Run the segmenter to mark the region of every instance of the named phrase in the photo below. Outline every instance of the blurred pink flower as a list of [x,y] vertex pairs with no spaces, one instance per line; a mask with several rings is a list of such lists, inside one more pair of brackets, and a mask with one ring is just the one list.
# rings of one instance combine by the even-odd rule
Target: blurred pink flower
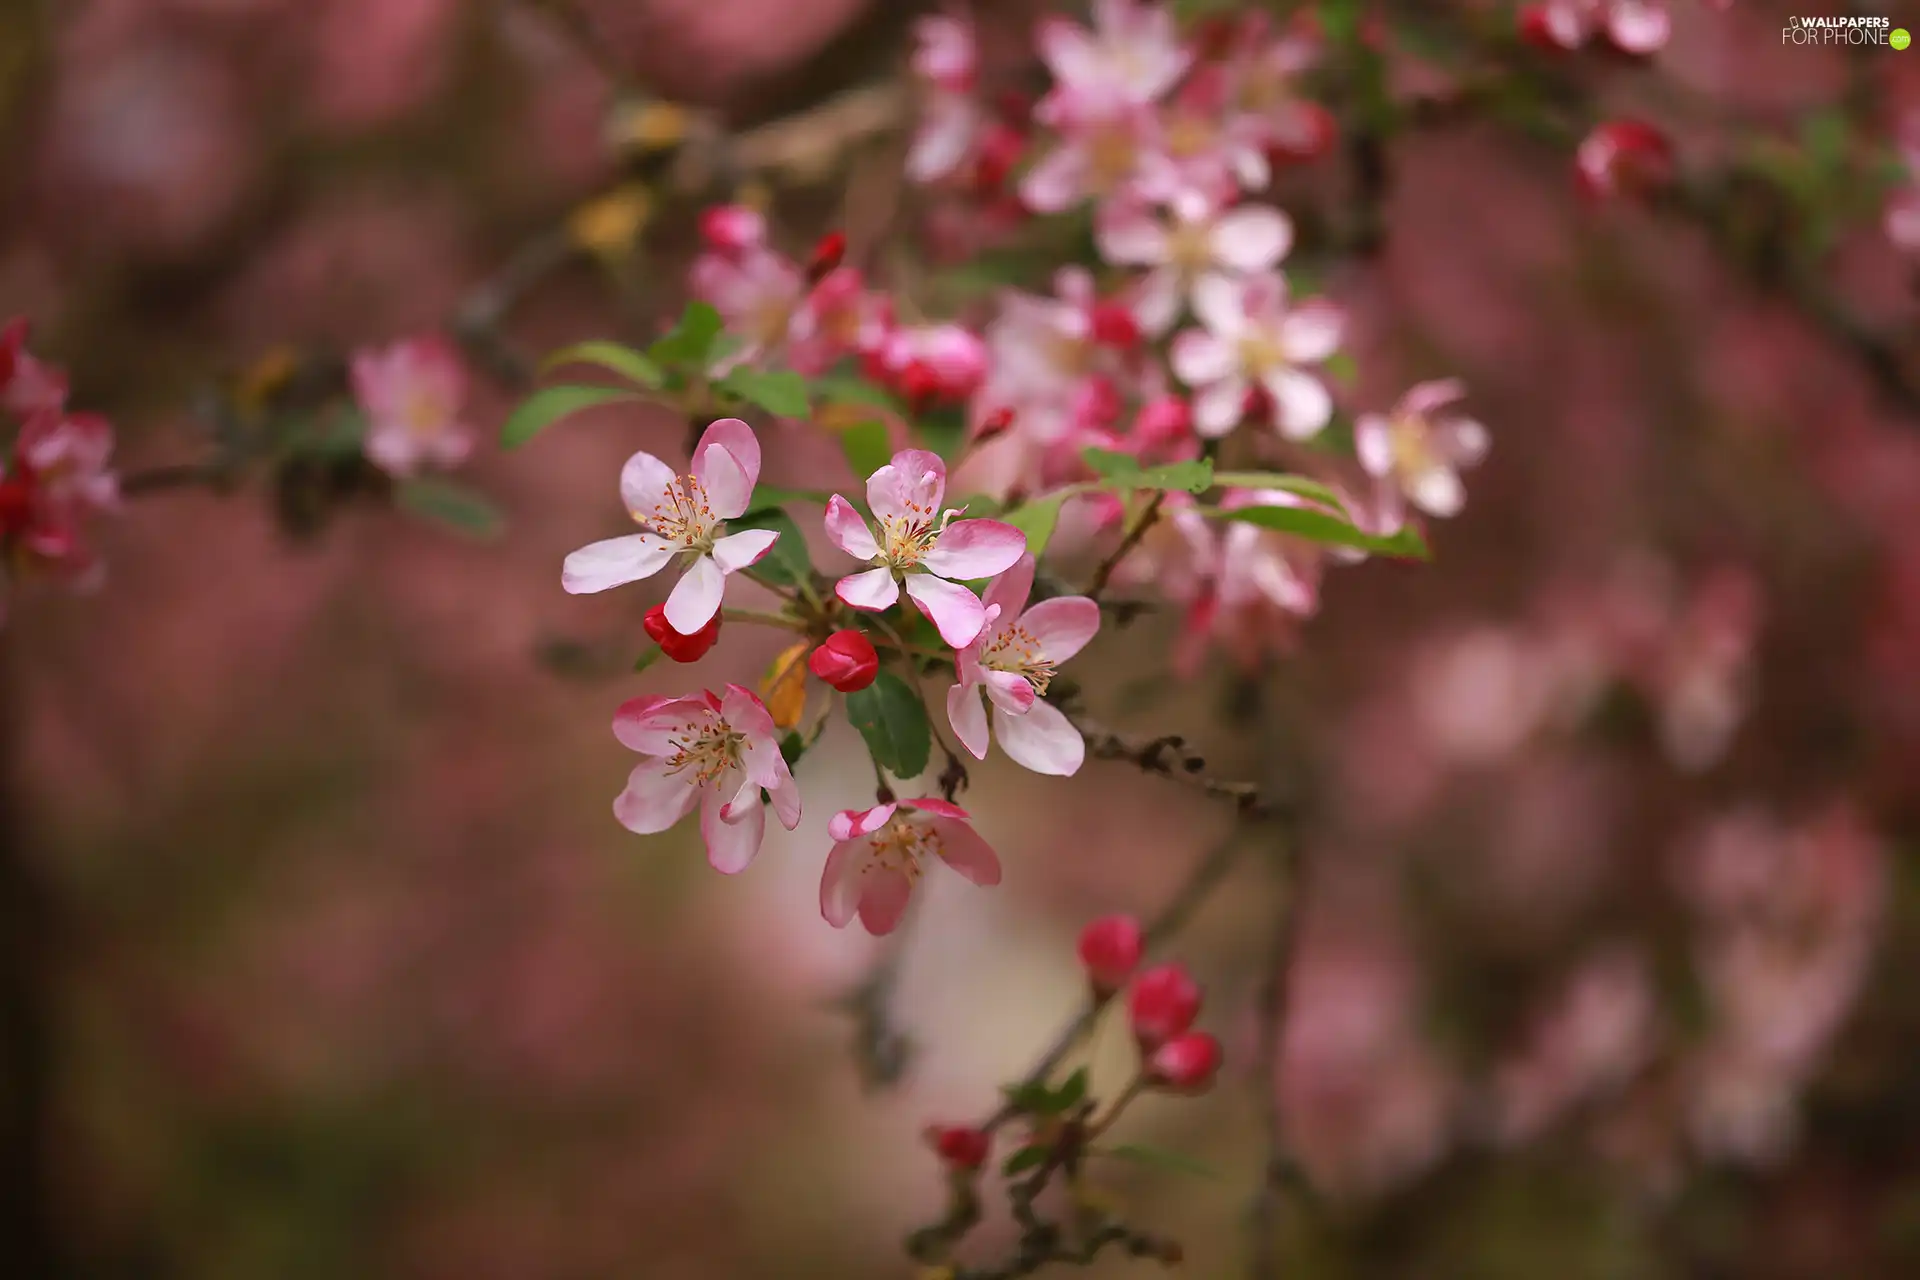
[[1096,225],[1100,252],[1114,265],[1150,268],[1134,295],[1134,312],[1145,331],[1158,336],[1171,327],[1184,306],[1192,304],[1202,280],[1259,274],[1273,270],[1289,251],[1293,237],[1292,223],[1283,213],[1270,207],[1250,204],[1225,209],[1204,193],[1189,189],[1170,201],[1167,220],[1156,218],[1138,201],[1112,201],[1101,209]]
[[350,374],[355,397],[368,422],[364,451],[375,464],[394,477],[405,478],[426,467],[451,468],[463,462],[472,450],[473,434],[460,415],[467,395],[467,371],[457,351],[443,336],[431,335],[402,341],[382,349],[363,349],[352,356]]
[[1458,470],[1479,464],[1489,445],[1487,431],[1480,423],[1449,408],[1466,393],[1462,383],[1451,379],[1421,383],[1408,390],[1388,414],[1360,414],[1354,425],[1355,447],[1362,466],[1371,476],[1392,482],[1394,494],[1401,494],[1429,515],[1444,517],[1457,514],[1466,500]]
[[1238,282],[1215,276],[1204,277],[1193,291],[1194,312],[1204,328],[1185,330],[1175,338],[1171,352],[1174,374],[1195,390],[1195,424],[1199,434],[1214,439],[1230,433],[1244,417],[1248,393],[1258,386],[1273,398],[1278,428],[1287,439],[1300,440],[1318,434],[1332,417],[1332,398],[1323,383],[1300,366],[1320,363],[1335,353],[1341,341],[1344,318],[1337,306],[1317,298],[1290,306],[1286,283],[1279,275],[1262,275]]

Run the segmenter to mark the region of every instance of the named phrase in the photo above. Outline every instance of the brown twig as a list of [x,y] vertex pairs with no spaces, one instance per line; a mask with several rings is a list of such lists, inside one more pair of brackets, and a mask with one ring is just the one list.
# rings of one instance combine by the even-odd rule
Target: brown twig
[[1156,492],[1127,531],[1119,544],[1096,568],[1084,594],[1097,602],[1108,586],[1113,575],[1128,554],[1137,548],[1158,519],[1167,497],[1166,490]]

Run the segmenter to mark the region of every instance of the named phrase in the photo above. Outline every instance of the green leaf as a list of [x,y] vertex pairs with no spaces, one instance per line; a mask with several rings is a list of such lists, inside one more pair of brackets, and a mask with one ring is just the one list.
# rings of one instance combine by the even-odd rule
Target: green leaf
[[923,446],[951,461],[967,439],[968,427],[966,411],[963,407],[946,406],[932,409],[919,414],[914,426]]
[[1001,1172],[1004,1176],[1011,1177],[1037,1168],[1045,1162],[1049,1155],[1049,1148],[1043,1145],[1025,1147],[1009,1156],[1002,1165]]
[[889,672],[881,672],[869,687],[846,696],[847,716],[865,741],[874,759],[884,768],[902,780],[918,777],[927,767],[931,748],[931,731],[922,700],[903,680]]
[[657,644],[644,651],[636,660],[632,669],[635,673],[644,672],[657,662],[664,652]]
[[501,444],[508,448],[518,447],[561,418],[582,410],[611,403],[639,401],[641,397],[637,393],[624,389],[578,384],[565,384],[537,390],[513,410],[502,427]]
[[1224,520],[1251,524],[1324,544],[1354,547],[1385,556],[1410,559],[1430,559],[1430,552],[1417,530],[1409,526],[1395,534],[1385,537],[1366,533],[1342,518],[1313,508],[1277,506],[1253,506],[1232,510],[1210,509],[1203,513]]
[[1357,362],[1350,352],[1344,351],[1337,351],[1326,359],[1322,366],[1322,370],[1329,379],[1341,387],[1350,390],[1356,384],[1359,372]]
[[1199,493],[1212,485],[1213,479],[1212,462],[1206,459],[1168,464],[1143,469],[1132,455],[1096,448],[1083,449],[1082,457],[1112,488],[1147,489]]
[[742,365],[735,368],[719,381],[719,387],[777,416],[786,417],[802,417],[808,413],[810,405],[807,384],[802,375],[789,371],[765,371]]
[[1003,1086],[1001,1091],[1010,1106],[1025,1114],[1047,1114],[1052,1095],[1050,1088],[1043,1081],[1025,1081],[1018,1084]]
[[647,353],[657,366],[704,373],[708,367],[724,325],[717,310],[706,302],[694,301],[689,303],[673,330],[651,344]]
[[727,521],[729,534],[752,529],[769,529],[778,532],[780,536],[766,556],[749,571],[757,578],[784,586],[795,586],[811,581],[812,567],[805,540],[794,520],[777,507],[752,510],[738,519]]
[[999,519],[1021,530],[1027,537],[1027,550],[1038,559],[1043,553],[1056,527],[1062,506],[1078,490],[1068,490],[1032,499],[1001,515]]
[[1326,485],[1303,476],[1273,472],[1219,472],[1213,478],[1215,485],[1226,488],[1285,491],[1331,507],[1337,511],[1346,511],[1345,502],[1337,492]]
[[1053,1095],[1052,1104],[1057,1111],[1063,1112],[1071,1109],[1082,1101],[1086,1096],[1089,1084],[1089,1072],[1085,1066],[1075,1070]]
[[890,392],[855,374],[842,372],[835,372],[816,378],[813,383],[814,392],[829,403],[867,406],[882,409],[896,414],[900,412],[900,405]]
[[1222,1176],[1211,1166],[1180,1153],[1144,1144],[1123,1144],[1111,1147],[1096,1148],[1091,1154],[1107,1156],[1166,1170],[1217,1180]]
[[467,536],[484,540],[497,537],[504,530],[504,521],[499,511],[479,492],[452,481],[435,477],[423,477],[402,482],[395,491],[395,504],[409,513],[434,522]]
[[796,764],[807,749],[809,744],[797,731],[789,730],[782,738],[779,745],[783,759],[790,768]]
[[751,497],[749,510],[757,512],[769,508],[780,507],[793,502],[802,502],[825,505],[833,495],[827,490],[786,489],[764,484],[756,486]]
[[643,353],[627,346],[608,341],[586,341],[550,354],[540,369],[543,374],[568,364],[588,364],[605,369],[630,381],[650,389],[659,389],[663,384],[663,374],[657,365]]
[[893,451],[889,433],[886,424],[876,421],[860,424],[840,433],[841,448],[855,476],[863,481],[876,471],[890,462]]

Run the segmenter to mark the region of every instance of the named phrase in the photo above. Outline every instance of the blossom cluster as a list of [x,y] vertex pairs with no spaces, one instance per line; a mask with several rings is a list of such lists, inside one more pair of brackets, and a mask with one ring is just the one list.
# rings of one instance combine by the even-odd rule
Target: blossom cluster
[[63,371],[39,359],[28,348],[28,322],[18,317],[0,328],[0,424],[13,426],[11,442],[0,459],[0,620],[4,620],[7,595],[15,581],[44,579],[82,590],[98,584],[104,569],[88,539],[88,525],[96,515],[118,508],[118,479],[110,464],[115,439],[111,424],[98,414],[75,412],[68,407],[68,379]]

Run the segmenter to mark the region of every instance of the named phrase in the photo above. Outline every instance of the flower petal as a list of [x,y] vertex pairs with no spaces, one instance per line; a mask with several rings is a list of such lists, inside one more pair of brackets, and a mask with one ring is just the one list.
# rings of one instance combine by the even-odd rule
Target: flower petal
[[1001,521],[986,519],[966,519],[953,522],[944,530],[922,558],[922,564],[932,575],[959,580],[981,579],[1000,574],[1011,568],[1026,551],[1026,534],[1016,527]]
[[823,869],[820,890],[820,905],[823,918],[835,928],[843,928],[853,919],[858,907],[863,878],[860,872],[870,854],[869,846],[864,839],[840,839],[830,850]]
[[933,622],[945,643],[957,649],[971,644],[985,625],[985,608],[970,589],[931,574],[911,574],[905,581],[905,589],[921,612]]
[[1112,200],[1102,207],[1096,221],[1097,244],[1101,254],[1110,264],[1132,266],[1151,266],[1165,263],[1169,256],[1168,238],[1162,224],[1139,202],[1131,200]]
[[837,841],[845,841],[862,837],[884,826],[892,817],[898,807],[896,803],[883,803],[864,810],[845,810],[835,813],[829,822],[829,837]]
[[[737,418],[725,418],[714,421],[704,431],[696,444],[693,454],[696,460],[709,445],[718,445],[725,448],[739,464],[746,477],[749,489],[757,482],[761,469],[761,451],[757,436],[746,422]],[[735,512],[721,518],[728,518],[741,513]]]
[[694,560],[669,596],[664,609],[666,620],[673,629],[684,635],[693,635],[702,630],[720,609],[724,593],[725,575],[711,557],[701,556]]
[[1393,470],[1393,452],[1390,421],[1385,415],[1369,413],[1360,415],[1355,419],[1353,435],[1357,459],[1366,473],[1375,477],[1387,476]]
[[868,480],[868,504],[875,517],[883,522],[893,520],[930,520],[938,514],[945,487],[946,473],[945,465],[938,455],[927,451],[909,449],[897,453],[889,463],[876,470]]
[[993,716],[993,729],[1003,751],[1017,763],[1034,772],[1055,776],[1071,776],[1079,770],[1085,758],[1085,740],[1059,709],[1044,701],[1036,701],[1026,714],[1011,715],[996,707]]
[[693,458],[692,471],[706,495],[707,505],[713,518],[723,520],[736,517],[744,513],[750,503],[753,484],[742,461],[723,445],[703,443]]
[[643,523],[649,521],[656,510],[666,505],[668,494],[679,477],[673,468],[654,455],[642,450],[632,455],[623,466],[619,481],[622,500],[632,518]]
[[1229,377],[1204,388],[1195,395],[1193,402],[1194,426],[1197,434],[1205,438],[1217,438],[1227,435],[1243,420],[1247,393],[1247,384],[1238,377]]
[[1264,385],[1275,402],[1277,423],[1282,434],[1288,439],[1299,440],[1313,436],[1323,429],[1331,419],[1333,406],[1330,394],[1318,378],[1291,368],[1274,371],[1265,378]]
[[995,630],[1020,618],[1029,598],[1037,566],[1034,556],[1029,552],[1024,552],[1019,560],[996,578],[982,594],[982,603],[990,612],[997,607],[999,611],[998,618],[990,621],[988,630]]
[[1034,639],[1047,660],[1057,664],[1072,658],[1097,634],[1101,620],[1099,605],[1087,596],[1049,598],[1021,615],[1021,625]]
[[563,565],[562,584],[565,591],[574,594],[594,593],[650,577],[666,565],[675,552],[675,546],[654,534],[641,533],[595,542],[568,554]]
[[651,756],[668,756],[677,749],[680,734],[690,722],[697,723],[707,720],[711,712],[700,699],[648,695],[628,700],[617,709],[612,729],[618,741],[632,750]]
[[1036,696],[1031,682],[1024,676],[1017,673],[987,668],[982,671],[982,682],[989,698],[995,706],[1016,715],[1025,714],[1034,704]]
[[1330,357],[1339,347],[1345,325],[1345,315],[1340,307],[1324,300],[1314,299],[1303,303],[1286,314],[1280,325],[1279,342],[1288,359],[1298,363],[1317,363]]
[[1247,299],[1245,290],[1241,284],[1219,275],[1206,275],[1195,284],[1192,301],[1195,313],[1206,328],[1219,338],[1230,341],[1240,336],[1247,327]]
[[976,686],[960,682],[950,687],[946,700],[948,718],[956,737],[965,749],[978,760],[985,760],[990,742],[988,722],[984,704]]
[[712,558],[723,574],[729,575],[754,565],[770,552],[780,536],[779,531],[754,529],[730,535],[715,542],[712,549]]
[[852,505],[840,495],[836,494],[830,498],[825,511],[824,524],[829,538],[838,548],[857,559],[867,561],[879,558],[880,549],[865,520]]
[[912,882],[905,874],[892,868],[876,867],[864,879],[866,883],[859,902],[859,917],[863,926],[874,936],[885,936],[894,930],[903,916],[911,896]]
[[1456,471],[1446,467],[1433,467],[1409,478],[1407,486],[1408,496],[1416,506],[1436,517],[1449,517],[1457,514],[1463,507],[1465,498],[1464,488]]
[[626,788],[614,801],[613,810],[618,821],[629,830],[642,835],[656,834],[670,829],[692,810],[699,798],[698,788],[690,784],[688,774],[668,772],[664,759],[647,759],[631,770]]
[[1176,377],[1189,387],[1200,387],[1216,383],[1233,375],[1239,367],[1238,353],[1229,343],[1201,330],[1186,330],[1175,337],[1170,347],[1171,366]]
[[890,568],[884,566],[842,578],[836,585],[836,595],[850,607],[868,611],[882,611],[897,602],[899,595],[899,586]]
[[706,787],[706,795],[702,804],[700,826],[710,865],[723,874],[737,874],[750,864],[762,844],[765,830],[765,808],[756,801],[734,809],[731,817],[723,816],[725,806],[720,790]]
[[996,853],[967,821],[943,816],[934,816],[929,824],[940,837],[940,858],[965,879],[980,887],[993,887],[1002,881],[1002,868]]
[[1034,165],[1020,180],[1018,190],[1021,200],[1028,208],[1041,213],[1059,212],[1071,206],[1079,196],[1086,177],[1087,157],[1082,147],[1069,143],[1057,146]]
[[1265,206],[1249,205],[1229,211],[1214,224],[1211,243],[1214,259],[1239,272],[1252,272],[1270,270],[1286,255],[1292,244],[1293,234],[1291,221],[1281,211]]

